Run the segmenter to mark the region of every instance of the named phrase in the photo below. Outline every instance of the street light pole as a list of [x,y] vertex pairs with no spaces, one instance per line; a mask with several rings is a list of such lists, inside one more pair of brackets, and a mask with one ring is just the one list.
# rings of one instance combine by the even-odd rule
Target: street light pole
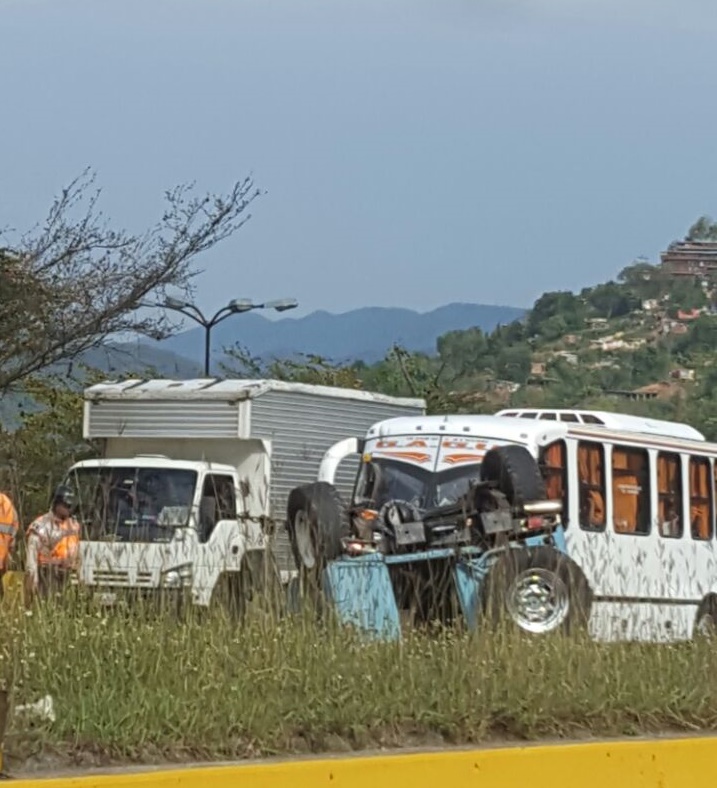
[[299,305],[295,299],[281,299],[258,304],[253,303],[250,299],[234,299],[220,309],[209,319],[194,304],[169,297],[162,303],[147,305],[176,311],[189,318],[204,328],[205,334],[205,346],[204,371],[205,377],[210,377],[211,341],[211,331],[216,325],[232,315],[246,312],[256,309],[273,309],[280,312],[295,308]]

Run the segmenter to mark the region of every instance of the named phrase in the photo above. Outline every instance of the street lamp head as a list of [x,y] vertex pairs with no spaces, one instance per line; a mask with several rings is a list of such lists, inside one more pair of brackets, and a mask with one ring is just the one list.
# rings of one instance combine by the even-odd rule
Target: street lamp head
[[164,304],[165,306],[174,309],[181,309],[186,308],[191,306],[190,304],[182,300],[171,297],[166,297]]
[[287,298],[266,302],[264,305],[265,308],[272,308],[279,312],[281,312],[295,308],[298,306],[297,300],[292,298]]
[[250,299],[235,299],[229,302],[228,307],[232,312],[237,313],[246,312],[256,307]]

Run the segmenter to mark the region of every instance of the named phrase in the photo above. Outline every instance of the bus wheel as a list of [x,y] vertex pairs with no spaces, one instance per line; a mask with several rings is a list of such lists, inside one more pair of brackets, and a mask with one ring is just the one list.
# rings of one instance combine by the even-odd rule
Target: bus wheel
[[558,632],[566,634],[585,629],[588,623],[590,608],[590,593],[587,581],[577,565],[562,553],[549,547],[531,548],[508,548],[497,560],[490,569],[486,578],[483,592],[484,612],[488,624],[492,626],[505,625],[529,634],[542,635]]
[[518,507],[529,501],[545,500],[546,496],[546,487],[537,462],[525,447],[518,445],[505,445],[489,450],[486,454],[481,465],[481,476],[483,480],[495,483],[500,491],[505,495],[511,505]]
[[717,634],[717,601],[713,598],[703,601],[698,612],[695,625],[695,636],[713,639]]
[[339,557],[343,552],[342,539],[350,534],[350,522],[346,507],[335,487],[325,482],[318,482],[294,489],[290,494],[287,508],[289,537],[297,569],[317,578],[327,563]]

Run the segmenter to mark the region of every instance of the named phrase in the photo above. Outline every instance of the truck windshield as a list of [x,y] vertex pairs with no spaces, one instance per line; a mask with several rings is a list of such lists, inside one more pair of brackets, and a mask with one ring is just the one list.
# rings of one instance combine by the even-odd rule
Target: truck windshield
[[191,470],[158,468],[106,467],[82,468],[73,471],[69,482],[76,491],[78,504],[77,516],[84,528],[87,539],[91,541],[103,540],[129,542],[157,542],[170,541],[174,534],[174,527],[187,526],[197,481],[197,473]]
[[480,478],[480,463],[472,463],[461,467],[435,472],[398,461],[383,459],[375,459],[370,462],[363,463],[359,472],[354,500],[354,504],[379,509],[389,500],[402,500],[410,502],[423,511],[435,507],[453,504],[468,491],[471,482],[476,481]]

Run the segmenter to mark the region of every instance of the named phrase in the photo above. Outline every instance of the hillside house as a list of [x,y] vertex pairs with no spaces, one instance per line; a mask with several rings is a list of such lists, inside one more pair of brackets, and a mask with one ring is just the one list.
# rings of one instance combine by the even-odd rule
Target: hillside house
[[609,360],[605,360],[592,363],[587,366],[587,369],[593,370],[606,369],[619,369],[621,365],[613,361]]
[[700,317],[702,313],[701,309],[684,310],[678,310],[677,315],[677,319],[681,321],[691,321],[695,320]]
[[610,336],[608,337],[604,337],[599,339],[591,340],[590,344],[592,348],[600,350],[602,352],[607,352],[624,349],[624,340]]
[[517,392],[521,388],[521,384],[516,382],[504,380],[496,380],[492,382],[491,389],[497,393],[502,394],[512,394]]
[[684,394],[684,391],[676,384],[665,381],[659,381],[631,390],[610,390],[606,392],[611,395],[635,401],[640,401],[656,399],[668,399],[677,394]]
[[687,334],[689,330],[688,326],[685,323],[674,320],[665,319],[661,322],[660,331],[662,334],[681,335]]
[[647,312],[652,312],[658,310],[660,306],[659,300],[655,299],[647,299],[642,301],[642,309]]
[[546,364],[543,362],[535,361],[531,363],[530,375],[534,377],[543,377],[546,373]]
[[717,272],[717,241],[679,241],[671,244],[666,251],[661,253],[661,266],[669,275],[677,277],[686,276],[704,278],[713,273]]
[[555,353],[555,358],[560,358],[564,360],[568,363],[572,365],[578,365],[578,356],[576,353],[567,351],[559,351]]
[[679,368],[671,371],[670,376],[673,380],[674,379],[681,381],[695,381],[695,370],[687,368]]
[[573,346],[579,343],[579,336],[576,334],[568,334],[563,337],[563,341],[566,345]]

